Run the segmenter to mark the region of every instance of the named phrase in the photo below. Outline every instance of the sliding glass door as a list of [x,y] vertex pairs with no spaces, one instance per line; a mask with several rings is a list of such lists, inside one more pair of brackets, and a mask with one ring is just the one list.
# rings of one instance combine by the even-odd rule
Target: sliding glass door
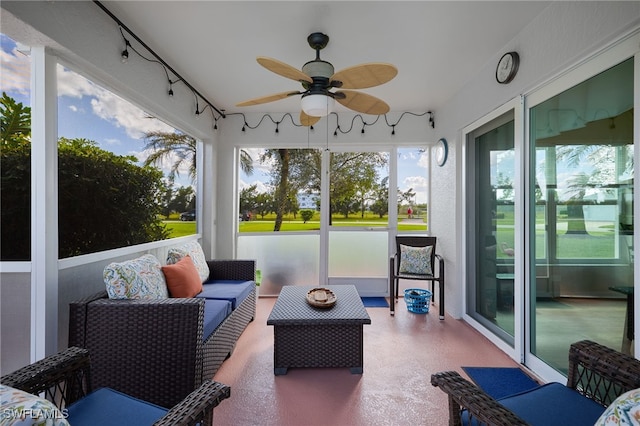
[[628,353],[634,336],[632,322],[627,320],[634,292],[633,218],[634,164],[633,122],[634,67],[633,59],[629,59],[531,107],[529,114],[531,189],[529,193],[531,221],[529,231],[531,235],[530,308],[530,353],[562,373],[566,373],[568,348],[572,342],[586,338]]
[[515,123],[514,110],[511,109],[476,128],[467,135],[467,203],[472,207],[466,218],[468,232],[467,239],[469,262],[468,274],[467,311],[468,315],[498,336],[509,346],[513,346],[515,325],[514,317],[514,291],[516,285],[521,285],[522,280],[515,276],[515,259],[521,255],[515,244],[516,202],[516,190]]

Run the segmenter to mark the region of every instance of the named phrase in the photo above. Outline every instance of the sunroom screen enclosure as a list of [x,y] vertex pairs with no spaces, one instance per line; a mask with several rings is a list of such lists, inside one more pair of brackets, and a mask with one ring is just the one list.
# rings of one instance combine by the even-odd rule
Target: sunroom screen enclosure
[[[238,257],[257,258],[262,278],[261,295],[277,295],[283,285],[354,284],[362,296],[382,296],[388,294],[388,261],[391,237],[398,231],[424,233],[427,228],[427,169],[426,150],[418,148],[395,148],[378,152],[340,147],[342,149],[322,150],[308,149],[248,150],[256,162],[254,176],[242,172],[239,181],[240,192],[237,243]],[[282,194],[287,194],[284,208],[278,209]]]

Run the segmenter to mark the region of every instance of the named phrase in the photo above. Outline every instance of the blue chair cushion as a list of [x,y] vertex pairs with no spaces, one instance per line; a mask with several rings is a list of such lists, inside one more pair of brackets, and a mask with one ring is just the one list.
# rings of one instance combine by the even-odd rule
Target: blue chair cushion
[[217,280],[212,282],[208,282],[203,285],[203,290],[197,297],[206,299],[229,300],[232,304],[232,309],[235,310],[238,305],[243,302],[255,287],[255,281],[229,280]]
[[205,301],[203,331],[203,340],[206,340],[213,332],[225,319],[232,311],[232,303],[227,300],[206,299]]
[[69,423],[74,426],[88,425],[92,426],[121,425],[151,425],[166,414],[168,410],[158,406],[129,396],[109,388],[100,388],[69,406],[67,410]]
[[605,407],[569,388],[562,384],[554,382],[526,391],[499,399],[498,401],[531,425],[551,426],[556,425],[568,426],[573,425],[593,425],[604,411]]
[[[593,425],[604,411],[605,407],[569,388],[559,383],[553,382],[525,391],[496,400],[532,426],[576,426]],[[475,418],[469,423],[468,414],[465,409],[462,413],[462,424],[467,425],[477,425]]]

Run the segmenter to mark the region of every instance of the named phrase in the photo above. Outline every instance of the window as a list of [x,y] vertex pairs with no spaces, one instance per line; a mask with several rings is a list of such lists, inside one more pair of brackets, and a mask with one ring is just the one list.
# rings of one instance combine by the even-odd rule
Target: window
[[195,165],[196,143],[195,139],[175,129],[73,71],[60,65],[58,69],[59,248],[60,258],[69,257],[196,233],[195,210]]
[[427,231],[428,227],[428,190],[427,169],[429,162],[428,155],[425,149],[416,147],[412,148],[406,147],[402,147],[397,150],[398,155],[397,178],[398,185],[397,196],[398,231],[405,232]]
[[0,226],[1,261],[27,261],[31,259],[31,165],[30,161],[31,139],[30,78],[31,60],[27,53],[23,53],[15,41],[1,33],[0,40],[2,47],[1,75],[2,87],[2,146],[0,152],[0,167],[1,185],[0,189],[2,210]]

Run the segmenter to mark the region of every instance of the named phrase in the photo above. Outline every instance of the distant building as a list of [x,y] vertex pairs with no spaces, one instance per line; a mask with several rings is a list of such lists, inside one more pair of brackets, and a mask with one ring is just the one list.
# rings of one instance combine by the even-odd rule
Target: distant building
[[319,210],[319,206],[320,194],[314,194],[298,193],[297,198],[298,205],[300,210],[306,209],[315,210]]

